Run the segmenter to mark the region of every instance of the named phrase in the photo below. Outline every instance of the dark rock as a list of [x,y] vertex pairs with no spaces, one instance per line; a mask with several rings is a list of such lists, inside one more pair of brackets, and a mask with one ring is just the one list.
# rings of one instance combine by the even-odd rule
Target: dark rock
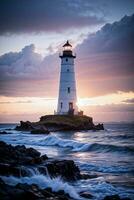
[[26,122],[20,121],[20,125],[18,126],[16,126],[15,130],[22,131],[30,131],[32,135],[33,134],[49,134],[50,133],[46,127],[45,126],[45,125],[38,123],[34,123],[27,121]]
[[12,175],[20,177],[20,168],[15,166],[16,165],[4,164],[0,163],[0,175],[3,175],[7,176]]
[[21,145],[14,146],[16,147],[7,144],[4,142],[0,141],[0,163],[13,164],[13,163],[16,164],[23,164],[28,163],[32,160],[36,158],[39,158],[41,153],[36,150],[32,148],[27,148],[23,145],[19,146]]
[[44,155],[40,157],[36,157],[30,160],[28,160],[30,161],[26,163],[28,164],[40,164],[44,162],[44,161],[48,159],[49,158],[45,155]]
[[51,133],[47,130],[49,129],[34,129],[36,130],[31,130],[31,134],[48,134]]
[[[48,172],[51,177],[61,176],[63,179],[70,180],[75,180],[80,179],[80,171],[79,169],[75,164],[73,160],[65,160],[59,161],[55,160],[45,165],[47,166],[44,167],[47,167]],[[45,172],[46,174],[46,170],[45,168]]]
[[118,195],[110,195],[112,196],[107,196],[102,200],[132,200],[129,198],[120,198],[120,196]]
[[51,188],[41,189],[36,185],[34,184],[30,185],[26,184],[17,184],[16,186],[12,186],[5,184],[0,178],[0,199],[5,200],[22,200],[26,199],[33,200],[70,200],[70,197],[63,191],[53,192]]
[[12,134],[10,132],[2,131],[0,131],[0,134],[4,135],[7,134]]
[[120,200],[120,199],[119,195],[110,195],[112,196],[107,196],[103,199],[106,200]]
[[94,126],[94,130],[104,130],[104,128],[103,124],[99,124],[101,123],[98,124]]
[[81,177],[79,168],[75,165],[74,161],[70,160],[49,160],[48,158],[47,162],[42,165],[38,166],[38,171],[43,174],[45,174],[43,175],[50,174],[48,175],[52,178],[59,176],[63,178],[62,179],[69,181],[72,181],[80,179]]
[[76,180],[81,178],[80,171],[78,167],[75,164],[73,160],[59,160],[47,159],[49,158],[45,155],[41,156],[39,152],[32,148],[26,148],[24,145],[20,146],[21,145],[13,146],[9,145],[4,142],[0,142],[0,174],[3,175],[13,175],[18,177],[23,176],[27,176],[28,174],[28,170],[25,170],[29,167],[34,165],[40,172],[41,173],[45,174],[49,173],[50,176],[53,177],[61,176],[63,179],[70,180]]
[[16,130],[25,131],[31,131],[33,128],[32,123],[28,121],[24,122],[22,121],[20,121],[20,126],[16,126],[15,130],[16,128]]

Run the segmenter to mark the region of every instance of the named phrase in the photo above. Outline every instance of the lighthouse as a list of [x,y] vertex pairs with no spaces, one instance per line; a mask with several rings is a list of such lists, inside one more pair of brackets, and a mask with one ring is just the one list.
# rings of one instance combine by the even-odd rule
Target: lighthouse
[[62,52],[59,56],[61,59],[61,67],[60,76],[59,93],[57,110],[57,114],[60,115],[66,115],[70,114],[73,115],[77,115],[78,113],[78,108],[76,104],[77,103],[76,84],[75,77],[74,60],[76,57],[76,55],[74,55],[72,50],[72,46],[68,41],[63,45],[63,49]]

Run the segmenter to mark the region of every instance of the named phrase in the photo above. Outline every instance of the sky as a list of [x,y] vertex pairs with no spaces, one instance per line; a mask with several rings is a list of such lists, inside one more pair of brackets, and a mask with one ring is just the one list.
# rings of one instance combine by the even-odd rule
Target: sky
[[21,120],[30,120],[34,121],[38,120],[40,116],[47,114],[53,114],[57,107],[58,90],[59,86],[60,63],[59,52],[61,52],[63,45],[68,39],[73,46],[73,51],[76,52],[75,66],[78,103],[79,110],[83,110],[85,114],[93,117],[95,121],[101,122],[114,121],[133,121],[134,117],[134,37],[134,0],[108,0],[38,0],[0,0],[0,123],[18,122]]

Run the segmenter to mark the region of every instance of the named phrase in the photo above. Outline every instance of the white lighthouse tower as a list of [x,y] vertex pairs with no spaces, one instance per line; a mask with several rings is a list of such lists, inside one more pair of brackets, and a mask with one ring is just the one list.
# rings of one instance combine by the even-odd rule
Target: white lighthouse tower
[[60,53],[61,63],[60,81],[59,90],[59,96],[58,101],[57,114],[62,115],[73,114],[77,115],[78,113],[78,108],[76,104],[77,100],[76,89],[75,72],[74,67],[74,60],[76,57],[77,56],[73,54],[72,49],[72,45],[67,41],[63,46],[63,51],[61,55]]

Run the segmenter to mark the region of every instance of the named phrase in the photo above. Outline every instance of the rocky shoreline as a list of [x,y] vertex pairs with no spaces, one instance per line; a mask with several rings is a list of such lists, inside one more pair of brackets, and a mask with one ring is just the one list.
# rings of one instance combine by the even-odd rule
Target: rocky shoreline
[[[67,193],[63,189],[55,191],[50,187],[41,188],[36,184],[18,183],[14,185],[9,184],[4,181],[4,177],[9,177],[11,176],[19,178],[19,179],[27,177],[32,177],[35,172],[34,171],[38,172],[38,174],[43,175],[52,180],[60,176],[63,181],[68,182],[74,182],[79,180],[88,179],[94,178],[98,176],[97,174],[82,174],[80,170],[73,160],[64,160],[48,158],[47,155],[42,155],[36,150],[32,148],[27,148],[23,145],[19,145],[15,146],[9,145],[2,141],[0,141],[0,199],[5,200],[18,200],[26,198],[27,199],[44,200],[42,199],[49,200],[69,200],[74,199]],[[89,199],[93,198],[92,194],[83,191],[79,193],[79,197],[84,197],[85,199]],[[103,200],[121,200],[121,198],[117,194],[112,196],[106,196]],[[124,198],[123,200],[131,200],[128,198]]]
[[34,122],[26,121],[27,122],[20,121],[20,126],[19,124],[16,128],[16,130],[21,131],[31,131],[32,134],[49,134],[50,132],[63,131],[83,130],[95,130],[93,131],[100,130],[104,130],[104,128],[103,124],[99,124],[95,125],[92,118],[84,115],[83,116],[73,115],[74,116],[68,115],[44,115],[46,116],[42,116],[38,122]]

